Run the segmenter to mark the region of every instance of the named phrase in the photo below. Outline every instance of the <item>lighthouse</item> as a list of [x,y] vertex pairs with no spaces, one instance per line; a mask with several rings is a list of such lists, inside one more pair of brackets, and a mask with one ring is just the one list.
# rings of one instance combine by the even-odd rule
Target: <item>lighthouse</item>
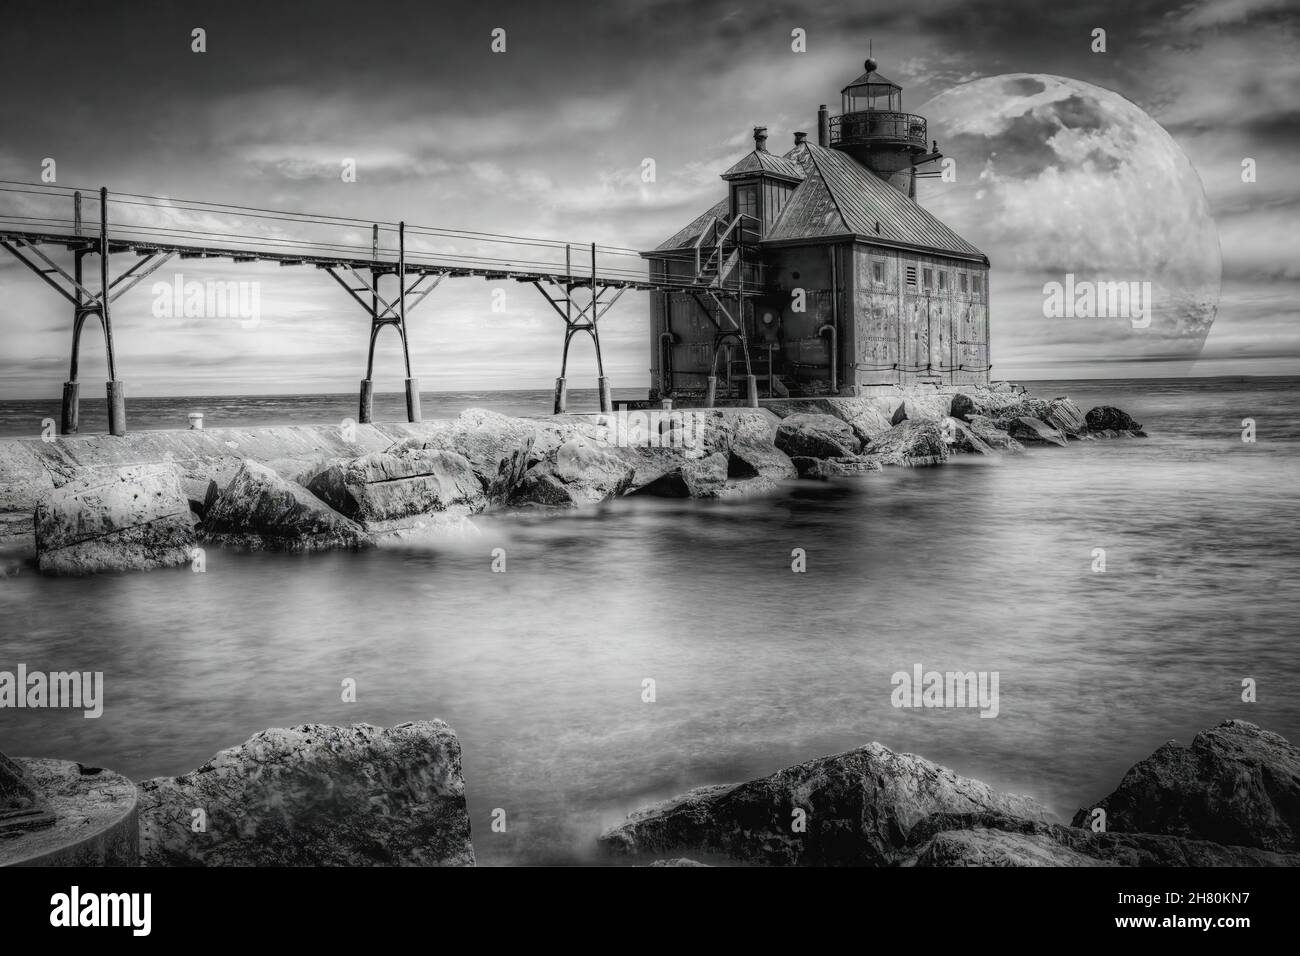
[[864,64],[865,72],[841,91],[842,113],[830,116],[825,105],[820,107],[818,117],[819,145],[836,149],[846,153],[893,187],[915,199],[915,173],[918,166],[942,158],[935,143],[927,147],[927,125],[925,117],[902,111],[902,87],[878,73],[876,60],[868,58]]
[[818,110],[816,143],[800,130],[782,155],[769,148],[768,126],[753,127],[754,148],[719,173],[723,188],[718,201],[644,256],[661,287],[650,294],[650,400],[672,399],[682,404],[759,404],[762,400],[831,395],[867,395],[908,383],[943,385],[983,384],[989,381],[989,260],[980,250],[916,201],[917,168],[941,157],[922,116],[902,111],[902,88],[877,72],[875,60],[867,59],[864,73],[842,89],[841,113]]

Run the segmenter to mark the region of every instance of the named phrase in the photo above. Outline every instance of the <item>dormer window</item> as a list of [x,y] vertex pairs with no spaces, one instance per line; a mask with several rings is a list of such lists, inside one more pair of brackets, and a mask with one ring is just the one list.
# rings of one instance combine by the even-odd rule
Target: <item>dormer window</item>
[[756,221],[760,219],[758,192],[757,184],[742,184],[735,187],[735,193],[734,206],[736,215],[752,216]]

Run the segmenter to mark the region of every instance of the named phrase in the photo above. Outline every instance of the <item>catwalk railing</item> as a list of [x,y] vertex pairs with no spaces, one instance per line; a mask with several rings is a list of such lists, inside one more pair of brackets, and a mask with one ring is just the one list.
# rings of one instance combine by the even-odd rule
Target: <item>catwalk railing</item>
[[[283,266],[312,265],[327,272],[370,314],[371,332],[366,376],[361,382],[360,421],[371,420],[374,345],[380,328],[390,324],[399,332],[406,364],[408,419],[420,420],[418,380],[411,375],[405,316],[445,278],[465,276],[514,280],[535,285],[566,325],[560,375],[556,387],[556,411],[565,409],[567,359],[571,338],[580,331],[590,335],[595,345],[602,410],[610,410],[609,386],[600,352],[598,321],[627,289],[743,297],[741,269],[732,278],[700,276],[693,251],[674,250],[654,254],[664,266],[651,272],[641,252],[633,248],[338,216],[48,184],[0,181],[0,245],[73,304],[73,338],[69,377],[64,389],[63,432],[76,432],[78,400],[77,363],[82,325],[91,314],[99,318],[105,335],[109,369],[108,395],[111,433],[125,434],[125,394],[118,380],[111,324],[111,304],[173,257],[229,259],[236,263],[274,262]],[[136,254],[136,262],[110,280],[109,260],[116,254]],[[88,255],[99,257],[98,285],[87,280],[83,260]],[[62,267],[46,251],[61,248],[73,254],[71,268]],[[381,293],[380,279],[395,276],[396,292]]]

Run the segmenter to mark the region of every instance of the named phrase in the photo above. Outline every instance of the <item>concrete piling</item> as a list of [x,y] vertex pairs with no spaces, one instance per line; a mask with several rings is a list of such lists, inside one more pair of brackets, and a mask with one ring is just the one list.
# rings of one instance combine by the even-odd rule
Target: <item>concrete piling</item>
[[716,403],[717,378],[714,374],[707,377],[707,387],[705,405],[706,408],[714,408]]
[[605,413],[613,411],[612,395],[607,376],[598,377],[599,402],[600,412]]
[[406,402],[408,421],[413,423],[422,421],[422,414],[419,390],[419,378],[412,377],[405,380]]
[[118,380],[112,380],[106,383],[109,426],[109,434],[119,437],[126,435],[126,415],[124,383]]
[[65,382],[63,386],[61,434],[66,435],[73,435],[78,432],[79,422],[79,382]]
[[373,411],[373,381],[369,379],[362,379],[360,385],[360,396],[358,422],[362,424],[372,423]]
[[554,414],[565,414],[567,407],[567,384],[564,376],[556,378],[554,398]]

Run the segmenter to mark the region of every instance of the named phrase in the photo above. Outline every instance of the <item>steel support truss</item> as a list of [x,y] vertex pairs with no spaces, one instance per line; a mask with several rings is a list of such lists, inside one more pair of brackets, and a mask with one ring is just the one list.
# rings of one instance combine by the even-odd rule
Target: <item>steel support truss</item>
[[574,289],[587,287],[586,283],[562,282],[546,282],[540,279],[529,280],[538,290],[565,323],[565,330],[560,377],[557,379],[554,412],[559,415],[567,409],[567,363],[571,340],[580,332],[588,333],[593,340],[597,364],[600,409],[603,413],[613,411],[610,389],[604,370],[598,328],[599,321],[624,293],[626,287],[591,285],[592,292],[584,304],[573,297]]
[[[408,422],[419,422],[422,418],[418,379],[412,375],[406,320],[407,313],[425,299],[444,279],[448,272],[419,271],[414,282],[408,286],[405,261],[404,224],[399,224],[399,262],[395,265],[374,265],[368,268],[358,268],[350,264],[323,267],[371,317],[371,325],[365,378],[360,382],[359,423],[370,423],[373,419],[373,370],[376,342],[380,329],[392,325],[400,337],[406,374],[405,383]],[[398,277],[398,296],[391,301],[379,293],[380,281],[385,274]],[[373,256],[378,258],[376,237]]]
[[[117,376],[115,349],[111,320],[111,305],[173,257],[174,253],[169,251],[140,251],[138,261],[110,281],[108,261],[112,251],[108,246],[106,214],[101,217],[101,237],[70,241],[65,245],[74,253],[71,273],[54,261],[34,242],[25,238],[12,236],[0,240],[0,246],[33,272],[73,306],[73,331],[69,376],[63,387],[60,432],[65,435],[77,434],[79,423],[79,347],[84,324],[92,314],[98,317],[104,334],[108,373],[107,394],[110,434],[117,436],[126,434],[125,395],[123,385]],[[84,258],[92,253],[100,257],[100,288],[95,292],[85,282]],[[101,191],[101,203],[104,199],[106,191]]]

